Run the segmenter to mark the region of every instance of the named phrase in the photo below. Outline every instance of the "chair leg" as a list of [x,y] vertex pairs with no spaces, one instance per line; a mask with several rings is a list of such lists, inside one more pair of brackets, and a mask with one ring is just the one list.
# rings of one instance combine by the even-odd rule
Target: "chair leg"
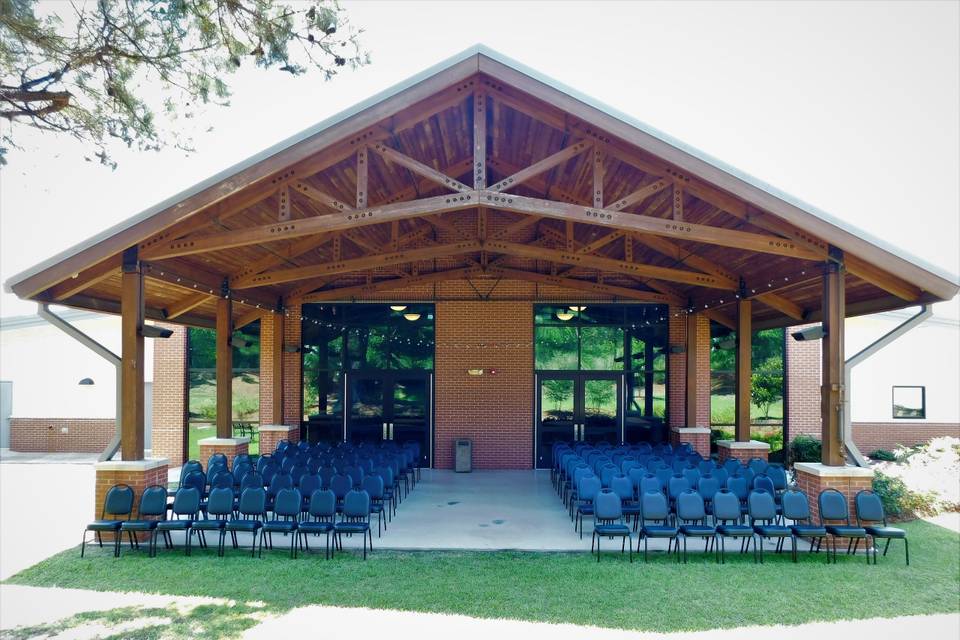
[[891,543],[892,539],[888,538],[885,544],[885,548],[883,554],[884,558],[885,556],[886,558],[887,552]]
[[190,556],[192,551],[191,547],[192,529],[188,528],[184,531],[186,539],[186,545],[185,552],[186,556]]
[[720,542],[719,549],[720,547],[720,563],[725,565],[725,541],[723,536],[718,534]]
[[909,560],[909,546],[907,538],[905,536],[904,540],[905,546],[905,556],[906,564],[908,567],[910,563]]
[[791,536],[791,546],[792,560],[794,563],[798,563],[797,552],[797,541],[796,536]]
[[218,557],[223,557],[225,552],[225,546],[226,530],[221,528],[218,544]]
[[81,558],[84,558],[86,539],[86,530],[84,530],[82,535],[81,550]]
[[291,559],[296,559],[296,539],[298,538],[298,534],[295,532],[291,532],[291,543],[290,545]]

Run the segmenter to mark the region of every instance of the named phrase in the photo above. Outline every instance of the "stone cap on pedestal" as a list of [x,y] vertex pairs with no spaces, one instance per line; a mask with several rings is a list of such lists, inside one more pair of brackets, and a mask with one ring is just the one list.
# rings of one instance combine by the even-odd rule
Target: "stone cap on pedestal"
[[770,446],[768,443],[756,440],[752,440],[744,442],[731,440],[721,440],[716,443],[718,448],[733,449],[769,450]]
[[198,441],[198,445],[215,446],[232,446],[244,444],[249,444],[251,440],[249,437],[232,437],[228,438],[208,437]]
[[153,458],[151,459],[126,461],[122,460],[112,460],[97,462],[94,466],[96,471],[139,471],[143,472],[165,466],[169,466],[169,458]]
[[688,434],[711,434],[711,429],[707,427],[685,427],[675,426],[671,427],[671,431],[675,433]]
[[820,477],[849,478],[858,478],[873,477],[874,473],[873,469],[848,465],[844,466],[831,466],[820,463],[794,463],[794,471],[801,472]]
[[259,431],[262,432],[266,431],[269,432],[287,432],[295,429],[299,430],[299,426],[277,425],[263,425],[259,427]]

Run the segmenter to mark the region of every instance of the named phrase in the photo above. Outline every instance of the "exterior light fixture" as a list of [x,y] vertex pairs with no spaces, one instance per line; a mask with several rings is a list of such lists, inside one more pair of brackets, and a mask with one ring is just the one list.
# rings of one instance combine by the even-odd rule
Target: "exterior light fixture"
[[413,312],[408,313],[404,313],[403,316],[406,320],[413,322],[419,320],[422,314]]
[[574,317],[575,313],[568,311],[558,311],[555,316],[560,320],[565,322],[570,320]]
[[736,341],[733,337],[728,337],[724,339],[717,342],[717,348],[721,350],[733,350],[736,346]]
[[469,368],[471,369],[467,369],[467,374],[471,376],[482,376],[484,373],[484,369],[480,368]]
[[79,386],[92,386],[95,384],[93,379],[88,377],[81,379],[78,383]]
[[795,341],[803,341],[820,340],[829,334],[827,332],[823,327],[822,325],[815,325],[790,334]]
[[406,310],[407,306],[405,305],[391,305],[390,308],[392,311],[399,312]]
[[575,306],[568,306],[571,311],[579,312],[583,311],[588,307],[584,306],[579,306],[573,305]]
[[153,325],[143,324],[140,330],[141,336],[145,338],[170,338],[174,332],[171,329],[163,328]]

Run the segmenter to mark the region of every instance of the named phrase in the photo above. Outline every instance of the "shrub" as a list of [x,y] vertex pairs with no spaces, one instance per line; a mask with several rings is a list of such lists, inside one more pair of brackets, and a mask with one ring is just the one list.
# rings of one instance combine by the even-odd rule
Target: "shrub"
[[763,432],[755,431],[751,433],[751,438],[755,440],[769,444],[771,452],[779,450],[783,448],[783,431],[778,429],[771,432]]
[[822,456],[821,443],[819,439],[806,435],[800,435],[793,439],[790,444],[790,458],[792,462],[820,462]]
[[901,479],[889,476],[877,471],[874,476],[873,483],[873,490],[881,500],[885,511],[888,516],[897,519],[906,519],[926,515],[936,514],[936,496],[932,493],[921,493],[910,490]]
[[867,455],[871,458],[880,461],[892,462],[897,460],[897,456],[893,452],[886,450],[882,449],[878,449]]

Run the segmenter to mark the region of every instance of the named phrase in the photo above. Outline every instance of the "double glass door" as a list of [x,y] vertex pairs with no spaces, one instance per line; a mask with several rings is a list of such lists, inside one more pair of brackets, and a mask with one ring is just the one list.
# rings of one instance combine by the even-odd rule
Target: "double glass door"
[[421,457],[420,464],[428,467],[430,463],[431,399],[432,387],[430,374],[410,372],[378,372],[367,373],[348,373],[347,380],[348,406],[345,439],[353,443],[393,441],[400,445],[415,442],[419,445]]
[[538,468],[548,468],[551,463],[551,452],[553,444],[559,441],[596,443],[604,441],[614,444],[621,442],[623,434],[622,405],[622,374],[574,373],[540,373],[537,378],[537,417],[536,460]]

